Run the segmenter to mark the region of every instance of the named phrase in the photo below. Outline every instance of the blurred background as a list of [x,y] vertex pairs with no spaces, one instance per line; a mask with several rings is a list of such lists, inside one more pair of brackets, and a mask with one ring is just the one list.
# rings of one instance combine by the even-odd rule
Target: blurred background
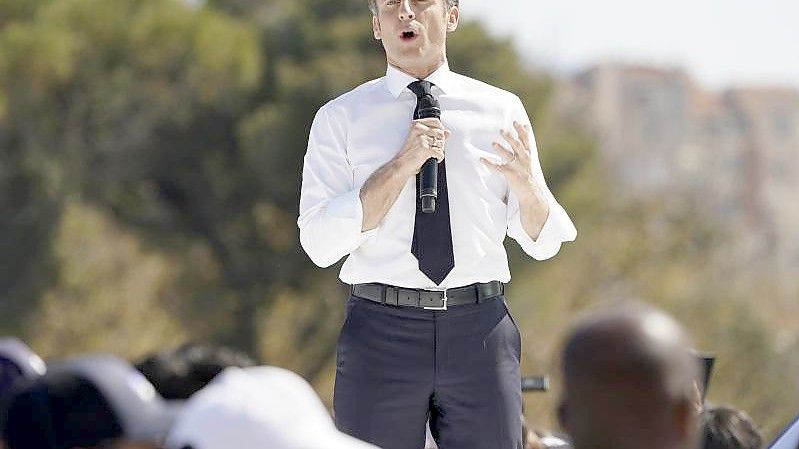
[[[101,350],[133,359],[188,341],[208,341],[241,348],[266,363],[298,370],[330,403],[335,367],[335,348],[347,289],[337,281],[338,268],[317,269],[299,248],[296,221],[302,162],[312,116],[322,104],[359,84],[385,74],[385,61],[380,44],[372,39],[366,0],[0,0],[0,335],[17,335],[47,359]],[[740,1],[670,2],[653,9],[622,0],[608,3],[464,0],[462,26],[449,40],[451,69],[518,93],[530,113],[549,186],[574,219],[580,235],[549,262],[532,262],[509,240],[513,277],[507,296],[524,336],[523,371],[526,375],[556,374],[560,338],[573,315],[593,304],[624,298],[644,299],[672,312],[693,333],[698,349],[718,356],[708,398],[749,411],[769,441],[799,409],[799,212],[799,68],[794,45],[799,39],[789,21],[798,15],[796,3],[772,0],[748,6]],[[528,420],[542,427],[556,428],[553,411],[558,385],[551,392],[526,395]]]

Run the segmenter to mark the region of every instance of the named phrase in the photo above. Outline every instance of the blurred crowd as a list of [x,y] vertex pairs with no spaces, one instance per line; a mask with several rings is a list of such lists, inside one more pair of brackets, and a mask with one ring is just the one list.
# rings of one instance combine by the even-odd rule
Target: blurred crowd
[[[89,355],[46,363],[22,342],[12,337],[0,339],[0,449],[363,449],[375,447],[338,432],[331,415],[308,382],[295,373],[278,367],[259,366],[251,357],[233,349],[203,344],[188,344],[158,352],[132,364],[111,355]],[[764,444],[756,426],[744,412],[728,407],[706,404],[703,399],[702,368],[684,331],[670,316],[644,305],[626,304],[597,309],[576,320],[564,342],[561,357],[562,392],[557,412],[562,431],[550,433],[523,420],[524,449],[564,448],[593,449],[760,449]],[[428,428],[427,449],[436,448],[435,439]]]

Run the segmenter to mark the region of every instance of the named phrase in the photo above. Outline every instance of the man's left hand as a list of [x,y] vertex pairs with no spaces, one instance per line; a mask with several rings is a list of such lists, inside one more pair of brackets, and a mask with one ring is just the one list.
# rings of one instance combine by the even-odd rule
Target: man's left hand
[[511,148],[506,147],[498,142],[493,142],[493,147],[503,159],[503,163],[497,163],[481,158],[483,164],[505,176],[511,190],[520,200],[528,199],[531,195],[542,201],[544,200],[541,190],[533,176],[531,160],[533,156],[530,146],[530,132],[529,125],[522,125],[514,120],[514,127],[517,132],[517,136],[504,129],[499,131]]
[[517,132],[517,136],[503,129],[500,133],[510,145],[510,149],[497,142],[493,142],[493,148],[504,158],[504,163],[495,163],[481,157],[482,163],[503,175],[506,179],[511,190],[516,196],[519,201],[522,225],[526,232],[533,240],[537,239],[549,215],[549,207],[543,186],[539,185],[533,173],[532,157],[537,157],[530,148],[530,127],[514,121],[514,126]]

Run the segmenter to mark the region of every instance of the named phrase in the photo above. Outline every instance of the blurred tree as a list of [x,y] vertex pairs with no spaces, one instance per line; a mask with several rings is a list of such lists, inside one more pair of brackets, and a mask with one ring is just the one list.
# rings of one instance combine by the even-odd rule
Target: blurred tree
[[1,28],[8,23],[21,20],[29,20],[33,18],[38,8],[51,0],[0,0],[0,28]]
[[44,174],[26,164],[6,127],[0,122],[0,219],[0,328],[7,332],[19,334],[23,332],[21,325],[27,316],[35,311],[40,297],[52,284],[57,272],[57,265],[54,259],[51,246],[53,235],[60,213],[60,199],[47,191],[43,178]]
[[[236,120],[246,112],[250,95],[260,79],[261,61],[254,29],[210,10],[191,10],[177,1],[144,1],[64,0],[40,9],[34,22],[12,23],[2,33],[4,85],[8,86],[8,127],[29,165],[47,172],[50,190],[63,198],[75,195],[110,209],[123,221],[144,232],[163,245],[181,245],[196,238],[205,241],[221,264],[225,285],[245,298],[243,308],[254,301],[254,285],[273,283],[271,263],[257,258],[273,256],[272,252],[259,250],[251,211],[258,193],[252,184],[255,175],[236,156]],[[239,343],[251,350],[254,332],[244,319],[233,336],[242,335]]]
[[[21,324],[29,314],[33,313],[43,292],[52,284],[57,268],[51,249],[51,242],[60,211],[60,199],[52,189],[48,181],[48,173],[32,162],[22,147],[21,136],[16,131],[9,117],[11,107],[9,96],[13,95],[14,86],[5,82],[11,77],[8,53],[0,50],[0,212],[0,306],[0,327],[14,333],[22,333]],[[0,30],[6,39],[20,39],[18,30],[6,30],[14,20],[30,20],[42,1],[2,0],[0,4]],[[34,123],[28,126],[35,129]]]

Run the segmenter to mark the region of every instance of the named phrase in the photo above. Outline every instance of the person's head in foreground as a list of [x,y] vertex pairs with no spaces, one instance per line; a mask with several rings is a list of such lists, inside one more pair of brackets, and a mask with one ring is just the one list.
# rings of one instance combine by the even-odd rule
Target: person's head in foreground
[[675,320],[661,311],[639,304],[625,304],[604,308],[584,317],[576,323],[567,337],[562,355],[563,391],[558,413],[561,424],[570,435],[575,449],[686,449],[698,447],[698,413],[696,399],[696,384],[699,368],[686,336]]
[[411,75],[421,79],[431,73],[442,64],[446,57],[446,34],[457,29],[459,18],[458,0],[367,0],[373,15],[372,25],[374,38],[382,41],[388,63]]
[[251,368],[229,368],[216,377],[210,384],[192,397],[178,417],[166,441],[165,449],[377,449],[371,445],[355,439],[338,431],[324,406],[311,386],[298,375],[284,369],[273,367],[255,367]]
[[754,423],[748,415],[741,411],[732,408],[719,406],[705,409],[702,414],[702,429],[703,449],[760,449],[762,445],[762,438]]
[[18,391],[9,403],[5,433],[7,448],[14,449],[157,449],[169,429],[175,412],[174,407],[158,396],[151,384],[128,363],[111,356],[94,356],[74,359],[50,366],[47,374]]
[[227,367],[248,367],[256,365],[255,361],[245,353],[231,348],[209,344],[187,343],[175,348],[170,348],[150,355],[135,365],[153,385],[163,398],[173,400],[188,399],[191,395],[203,388],[217,375]]
[[0,338],[0,403],[5,396],[11,392],[15,383],[23,379],[34,379],[42,375],[46,372],[46,366],[43,360],[26,345],[21,341],[12,337]]
[[16,388],[20,387],[20,383],[38,378],[46,372],[46,366],[43,360],[21,341],[15,338],[9,337],[0,339],[0,449],[4,448],[3,435],[3,430],[5,419],[5,404],[10,398]]

